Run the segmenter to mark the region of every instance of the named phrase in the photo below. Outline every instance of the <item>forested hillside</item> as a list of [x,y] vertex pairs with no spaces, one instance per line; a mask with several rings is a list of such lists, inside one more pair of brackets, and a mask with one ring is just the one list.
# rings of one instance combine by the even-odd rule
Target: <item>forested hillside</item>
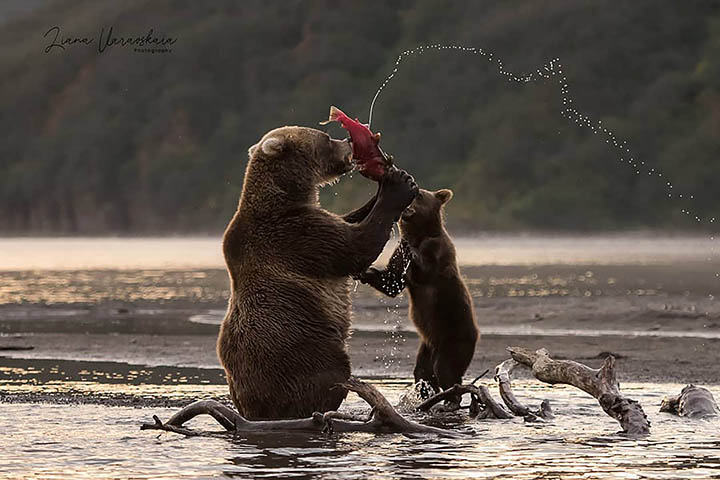
[[[221,230],[236,207],[249,147],[268,129],[286,124],[317,126],[333,104],[365,121],[374,92],[392,70],[398,53],[421,44],[444,43],[478,47],[495,53],[508,71],[531,72],[553,58],[560,58],[574,104],[632,146],[634,158],[662,171],[664,178],[635,173],[601,137],[562,116],[562,97],[557,79],[525,83],[508,82],[493,63],[474,55],[452,50],[408,57],[377,101],[372,128],[383,132],[382,145],[427,188],[450,187],[456,195],[448,207],[448,221],[455,231],[542,229],[692,228],[698,222],[680,210],[689,207],[703,219],[720,213],[720,2],[709,0],[594,0],[534,0],[443,2],[436,0],[386,2],[314,1],[152,1],[104,2],[86,1],[52,3],[7,21],[0,32],[0,131],[0,234],[35,233],[68,234],[214,232]],[[56,25],[66,37],[94,37],[112,25],[115,36],[140,36],[152,28],[156,34],[176,38],[170,53],[137,53],[130,48],[73,45],[43,53],[50,39],[42,35]],[[356,174],[323,192],[323,204],[341,212],[364,201],[374,185]],[[666,179],[686,197],[667,198]],[[344,137],[344,131],[331,125],[330,133]]]

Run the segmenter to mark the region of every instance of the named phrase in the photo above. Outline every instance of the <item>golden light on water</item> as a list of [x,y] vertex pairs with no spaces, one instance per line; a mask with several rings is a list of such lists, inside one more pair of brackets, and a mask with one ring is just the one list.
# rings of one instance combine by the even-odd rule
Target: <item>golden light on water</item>
[[221,269],[212,271],[180,270],[106,270],[74,271],[68,270],[42,271],[0,272],[0,304],[12,304],[33,303],[46,304],[69,303],[97,303],[103,301],[162,301],[180,299],[210,301],[224,301],[228,296],[227,274]]
[[[547,398],[562,420],[539,425],[528,424],[519,419],[511,421],[470,422],[463,426],[476,432],[466,439],[408,438],[401,435],[352,434],[327,436],[302,433],[282,435],[250,434],[221,438],[184,438],[168,433],[141,432],[137,425],[151,420],[153,412],[165,420],[175,409],[157,407],[150,409],[88,405],[51,405],[5,404],[0,424],[4,431],[2,478],[17,478],[18,474],[35,478],[194,478],[224,475],[239,477],[264,474],[275,478],[298,475],[335,478],[340,471],[345,478],[366,478],[410,472],[420,478],[515,478],[523,480],[546,477],[551,478],[593,478],[712,478],[720,467],[717,454],[716,425],[712,422],[689,422],[649,410],[654,435],[641,440],[616,435],[617,423],[602,412],[595,400],[577,389],[564,386],[551,387],[535,381],[519,380],[513,383],[516,396],[532,406]],[[191,400],[225,394],[225,386],[171,385],[119,386],[77,382],[67,388],[90,395],[111,395],[123,392],[141,396]],[[647,406],[659,404],[662,392],[678,391],[683,385],[652,383],[641,384],[623,383],[623,389]],[[394,404],[409,379],[374,382]],[[367,412],[366,404],[351,394],[342,410],[358,414]],[[202,419],[191,421],[194,428],[218,431],[218,426]],[[41,461],[27,461],[26,455],[38,456],[52,452]],[[33,421],[10,425],[14,418],[27,418]],[[23,391],[39,391],[39,386],[27,385]],[[52,383],[49,390],[66,388]],[[710,387],[716,396],[720,394],[718,387]],[[493,389],[492,380],[481,382]],[[52,426],[53,436],[48,436],[48,426]]]
[[[707,238],[698,236],[689,237],[646,235],[632,235],[559,236],[524,235],[500,235],[454,238],[460,264],[469,266],[484,265],[627,265],[706,261],[712,252],[713,242]],[[180,270],[225,269],[220,237],[188,238],[0,238],[0,271],[63,270]],[[384,262],[394,250],[395,241],[390,241],[379,261]]]

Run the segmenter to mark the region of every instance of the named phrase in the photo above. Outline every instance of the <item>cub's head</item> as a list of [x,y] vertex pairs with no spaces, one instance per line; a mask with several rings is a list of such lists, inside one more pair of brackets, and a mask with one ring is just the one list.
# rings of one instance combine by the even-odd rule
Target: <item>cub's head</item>
[[249,149],[250,164],[262,165],[263,173],[271,173],[274,179],[282,188],[290,186],[298,188],[311,187],[330,182],[352,169],[352,149],[349,141],[333,139],[323,131],[305,127],[287,126],[271,130],[255,145]]
[[442,212],[443,206],[453,197],[453,192],[448,189],[442,189],[434,192],[423,189],[420,189],[418,194],[410,205],[406,209],[401,216],[399,223],[400,230],[403,237],[412,243],[413,239],[419,240],[426,237],[439,235],[442,231]]

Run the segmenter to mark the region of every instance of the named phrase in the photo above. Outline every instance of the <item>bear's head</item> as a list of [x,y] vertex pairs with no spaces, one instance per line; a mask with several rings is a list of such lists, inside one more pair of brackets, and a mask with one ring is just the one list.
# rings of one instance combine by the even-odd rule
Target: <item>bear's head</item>
[[333,139],[326,133],[312,128],[293,126],[287,126],[272,130],[263,136],[260,141],[249,149],[250,164],[248,166],[248,174],[254,168],[261,171],[264,176],[269,174],[278,187],[285,190],[311,190],[320,185],[331,182],[352,169],[352,149],[349,141]]
[[412,244],[417,243],[424,238],[441,235],[443,226],[442,210],[443,206],[453,197],[453,192],[448,189],[442,189],[434,192],[423,189],[420,189],[418,194],[410,205],[405,210],[402,214],[399,223],[400,230],[403,238]]

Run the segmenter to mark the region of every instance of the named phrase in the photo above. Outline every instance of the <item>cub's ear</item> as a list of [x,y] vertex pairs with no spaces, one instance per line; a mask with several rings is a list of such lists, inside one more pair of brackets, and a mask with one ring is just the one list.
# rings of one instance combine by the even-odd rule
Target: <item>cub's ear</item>
[[441,189],[435,192],[434,193],[435,197],[439,200],[441,204],[446,204],[453,197],[453,193],[451,190],[447,189]]
[[[269,137],[263,141],[260,145],[261,150],[265,155],[272,156],[281,153],[284,147],[284,139],[276,137]],[[254,147],[250,149],[254,151]]]

